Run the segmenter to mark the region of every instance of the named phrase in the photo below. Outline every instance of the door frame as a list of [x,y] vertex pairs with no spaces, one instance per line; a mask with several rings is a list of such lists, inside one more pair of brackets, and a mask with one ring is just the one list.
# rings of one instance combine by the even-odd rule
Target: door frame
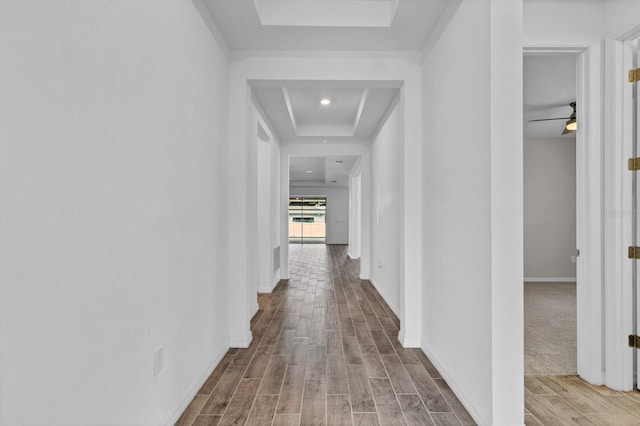
[[602,384],[604,379],[603,367],[604,357],[604,334],[605,314],[603,302],[603,264],[602,260],[603,236],[603,160],[601,90],[601,46],[597,44],[545,44],[524,46],[522,55],[575,55],[577,59],[577,94],[576,101],[582,124],[576,135],[576,247],[581,251],[576,263],[577,341],[577,370],[579,375],[590,383]]
[[608,181],[603,214],[605,225],[605,234],[604,279],[607,284],[604,290],[606,319],[605,326],[605,342],[606,348],[604,366],[606,373],[604,385],[617,390],[630,390],[634,388],[634,366],[635,350],[626,345],[628,335],[638,333],[634,317],[634,282],[636,275],[637,262],[627,258],[626,247],[639,243],[634,238],[633,222],[637,217],[631,194],[633,194],[633,173],[629,172],[626,167],[627,159],[633,157],[633,96],[630,84],[627,80],[627,71],[633,67],[633,48],[631,42],[640,37],[640,24],[623,31],[604,41],[605,102],[604,128],[605,152],[605,180]]

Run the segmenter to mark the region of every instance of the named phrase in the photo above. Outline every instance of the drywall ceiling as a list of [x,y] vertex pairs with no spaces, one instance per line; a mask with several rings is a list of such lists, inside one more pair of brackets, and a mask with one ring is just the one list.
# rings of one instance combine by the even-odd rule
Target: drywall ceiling
[[[562,120],[539,122],[529,122],[529,120],[546,118],[569,117],[572,112],[569,103],[576,100],[576,82],[577,70],[576,55],[549,55],[545,56],[533,55],[524,56],[523,70],[524,74],[524,106],[523,110],[524,116],[524,138],[575,138],[575,133],[561,136],[566,120]],[[580,111],[577,111],[578,127],[580,124]]]
[[[378,82],[316,81],[251,81],[254,100],[261,109],[281,143],[354,143],[369,144],[384,121],[399,92],[400,82]],[[323,106],[320,99],[328,99],[332,103]]]
[[387,51],[421,50],[429,36],[451,9],[459,4],[459,0],[203,0],[222,35],[232,50],[342,50]]
[[324,157],[289,157],[290,186],[324,186],[349,187],[349,173],[358,158],[357,156],[328,156]]

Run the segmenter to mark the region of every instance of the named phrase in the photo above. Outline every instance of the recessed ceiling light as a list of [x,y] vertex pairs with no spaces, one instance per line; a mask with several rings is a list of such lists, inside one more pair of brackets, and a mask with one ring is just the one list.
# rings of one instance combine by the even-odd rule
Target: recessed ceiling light
[[320,104],[324,106],[327,106],[331,104],[331,100],[328,98],[323,98],[320,100]]
[[313,173],[313,171],[311,170],[307,170],[306,173]]

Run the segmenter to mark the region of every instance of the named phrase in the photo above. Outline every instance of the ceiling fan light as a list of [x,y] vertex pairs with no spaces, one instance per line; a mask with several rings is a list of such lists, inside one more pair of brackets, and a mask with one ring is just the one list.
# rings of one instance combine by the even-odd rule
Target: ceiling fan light
[[565,129],[568,131],[576,131],[577,129],[577,123],[576,119],[571,119],[566,122],[566,124]]

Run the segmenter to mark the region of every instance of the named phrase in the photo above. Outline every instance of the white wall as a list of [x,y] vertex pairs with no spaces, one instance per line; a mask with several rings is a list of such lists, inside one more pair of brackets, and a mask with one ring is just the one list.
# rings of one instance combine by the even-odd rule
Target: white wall
[[576,280],[576,264],[570,261],[571,256],[576,256],[576,138],[554,138],[552,139],[525,139],[523,156],[524,160],[524,274],[525,280],[539,281],[538,278],[554,280],[558,278]]
[[567,43],[571,44],[577,42],[597,42],[602,39],[605,32],[605,23],[603,19],[605,10],[602,2],[587,1],[583,2],[561,0],[552,2],[535,0],[523,0],[524,45],[543,45],[560,46]]
[[270,238],[270,220],[271,210],[270,206],[271,200],[271,180],[270,141],[264,141],[256,137],[257,153],[257,162],[256,166],[257,184],[257,199],[255,203],[256,213],[257,232],[254,236],[256,241],[257,255],[257,264],[255,265],[257,270],[256,287],[256,292],[270,292],[271,286],[271,273],[269,265],[270,253],[269,254]]
[[[512,285],[522,281],[522,73],[521,6],[518,1],[486,0],[464,0],[430,51],[426,52],[423,67],[423,230],[423,348],[479,424],[512,425],[523,424],[523,396],[522,286]],[[471,78],[467,64],[474,64]]]
[[559,45],[570,43],[590,41],[597,42],[607,37],[618,37],[640,25],[640,3],[636,0],[575,1],[567,0],[548,1],[532,0],[524,0],[524,35],[525,45],[532,44],[544,44]]
[[[229,269],[228,279],[230,283],[238,276],[244,275],[252,288],[247,292],[245,303],[248,314],[251,318],[258,312],[259,308],[257,298],[260,282],[260,267],[262,262],[263,246],[261,239],[266,242],[265,235],[259,232],[260,190],[259,147],[260,149],[257,127],[260,115],[254,105],[249,105],[249,117],[246,132],[250,140],[245,151],[247,167],[246,174],[242,177],[247,181],[245,190],[238,190],[234,180],[229,180],[227,203],[229,218],[239,217],[244,220],[242,228],[230,233],[229,238],[230,247],[241,247],[244,253],[244,262],[245,266],[242,271],[236,271]],[[250,329],[246,333],[246,339],[241,341],[234,340],[229,342],[230,347],[247,347],[252,337]],[[229,301],[229,306],[236,306],[241,304],[232,292]],[[232,329],[238,324],[231,324]],[[234,164],[234,160],[230,160],[230,164]],[[230,318],[231,323],[236,318]]]
[[[370,280],[395,313],[399,313],[400,291],[400,284],[403,242],[402,225],[403,190],[402,184],[403,144],[402,114],[401,105],[395,105],[393,111],[373,142],[371,148],[371,241],[371,258],[372,264]],[[419,193],[411,195],[419,197]]]
[[278,142],[269,131],[268,140],[257,139],[257,200],[256,204],[257,210],[257,228],[256,241],[258,262],[257,267],[257,291],[263,293],[270,293],[279,281],[279,267],[274,270],[274,249],[279,246],[280,222],[280,192],[279,188],[280,182],[280,150]]
[[326,223],[326,244],[349,244],[349,189],[345,187],[311,186],[290,186],[289,191],[290,196],[327,196]]
[[[220,207],[226,196],[226,126],[228,62],[191,2],[176,0],[24,2],[7,0],[0,3],[0,25],[5,35],[0,43],[3,58],[12,58],[0,68],[2,139],[0,147],[0,229],[0,292],[0,378],[0,425],[166,424],[176,419],[227,347],[226,253],[226,214]],[[156,378],[152,373],[152,351],[164,345],[164,368]]]
[[547,42],[558,45],[567,42],[586,41],[590,40],[596,42],[607,37],[617,37],[632,29],[640,24],[640,2],[633,0],[575,1],[567,0],[547,1],[535,0],[524,0],[524,34],[525,44]]
[[628,31],[632,30],[640,25],[640,3],[636,0],[609,0],[604,3],[604,19],[606,35],[610,37],[617,37]]
[[358,159],[349,173],[349,242],[348,253],[350,258],[355,259],[359,259],[361,250],[362,216],[362,186],[361,163],[361,159]]
[[281,158],[280,151],[280,147],[276,140],[272,139],[270,146],[271,176],[270,180],[271,186],[271,201],[270,206],[271,210],[269,230],[270,228],[270,246],[271,250],[270,261],[272,290],[280,279],[280,263],[274,264],[274,249],[278,248],[279,258],[281,258],[280,237],[280,215],[281,217],[280,208],[281,204],[280,200],[281,196],[280,187],[280,173],[281,167],[280,162]]

